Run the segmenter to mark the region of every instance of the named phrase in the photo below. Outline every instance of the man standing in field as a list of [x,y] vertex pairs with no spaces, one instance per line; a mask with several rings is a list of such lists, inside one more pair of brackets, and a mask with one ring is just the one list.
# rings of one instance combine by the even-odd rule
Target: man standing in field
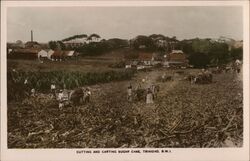
[[85,103],[89,103],[90,101],[91,92],[89,88],[86,88],[85,95],[85,100],[84,98],[85,102]]
[[132,87],[131,83],[129,87],[128,85],[127,94],[127,100],[130,102],[132,102]]
[[33,87],[31,90],[31,97],[35,97],[35,89]]
[[235,65],[237,73],[241,73],[240,72],[241,61],[237,59],[235,62]]
[[26,95],[28,96],[30,91],[28,80],[27,77],[24,82],[24,90]]
[[146,100],[146,104],[149,104],[154,103],[153,98],[153,94],[150,88],[148,88],[147,91]]
[[52,93],[55,98],[56,96],[56,86],[54,82],[52,82],[51,87],[51,93]]

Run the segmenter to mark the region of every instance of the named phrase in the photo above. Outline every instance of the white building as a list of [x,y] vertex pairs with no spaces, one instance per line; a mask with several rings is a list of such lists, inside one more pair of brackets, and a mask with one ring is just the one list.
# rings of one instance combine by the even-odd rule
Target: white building
[[53,55],[54,51],[51,49],[50,48],[47,52],[47,58],[51,60],[51,56]]
[[38,59],[50,59],[51,61],[51,56],[53,55],[54,51],[50,49],[46,50],[40,50],[38,53]]
[[38,59],[43,59],[47,58],[47,51],[45,50],[40,50],[37,55],[38,57]]

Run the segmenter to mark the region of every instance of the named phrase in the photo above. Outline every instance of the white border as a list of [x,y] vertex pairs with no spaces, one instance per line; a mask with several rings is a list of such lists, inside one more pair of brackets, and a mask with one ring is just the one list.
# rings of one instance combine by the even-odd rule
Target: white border
[[[5,1],[1,3],[1,159],[4,161],[32,161],[37,160],[41,161],[48,160],[54,161],[79,160],[153,160],[215,160],[222,161],[226,160],[237,161],[235,160],[245,161],[249,160],[249,86],[249,1],[70,1],[15,1]],[[83,150],[81,149],[11,149],[7,149],[7,113],[6,78],[6,30],[6,21],[7,7],[20,7],[22,6],[33,7],[37,6],[42,7],[50,7],[89,6],[115,7],[116,6],[243,6],[244,28],[243,32],[244,38],[244,44],[243,85],[244,101],[243,99],[244,107],[244,133],[243,131],[244,142],[242,148],[170,148],[166,148],[167,150],[171,149],[172,153],[160,154],[130,154],[76,154],[76,150]]]

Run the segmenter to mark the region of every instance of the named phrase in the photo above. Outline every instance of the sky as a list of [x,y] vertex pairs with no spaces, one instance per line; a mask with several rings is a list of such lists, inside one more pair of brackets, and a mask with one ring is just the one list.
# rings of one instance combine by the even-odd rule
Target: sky
[[216,38],[223,36],[239,40],[243,40],[243,11],[241,7],[237,6],[178,6],[166,6],[162,7],[10,7],[7,11],[7,42],[14,42],[18,40],[25,42],[30,40],[30,31],[33,29],[34,41],[43,42],[47,42],[51,40],[61,40],[70,36],[81,34],[85,34],[89,35],[93,33],[100,35],[103,39],[116,38],[130,39],[139,35],[162,34],[169,37],[176,36],[178,40],[194,38]]

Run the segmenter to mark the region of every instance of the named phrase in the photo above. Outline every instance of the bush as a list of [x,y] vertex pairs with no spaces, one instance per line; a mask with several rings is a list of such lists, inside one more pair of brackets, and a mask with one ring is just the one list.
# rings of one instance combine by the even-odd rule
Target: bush
[[209,56],[207,54],[201,53],[193,53],[193,54],[189,56],[189,64],[195,66],[193,67],[201,68],[199,67],[205,68],[210,62]]

